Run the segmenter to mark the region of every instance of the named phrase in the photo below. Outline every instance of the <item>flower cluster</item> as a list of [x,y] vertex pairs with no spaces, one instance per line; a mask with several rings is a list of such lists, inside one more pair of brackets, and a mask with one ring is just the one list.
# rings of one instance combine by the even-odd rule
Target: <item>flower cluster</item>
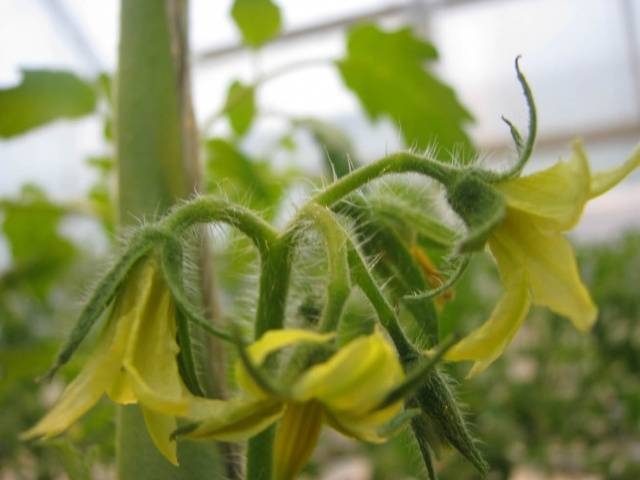
[[[504,351],[524,320],[532,304],[542,305],[570,319],[579,330],[588,330],[597,318],[597,309],[579,275],[574,251],[562,234],[576,225],[587,202],[611,189],[640,165],[640,148],[621,166],[593,174],[581,144],[576,142],[571,159],[530,175],[495,175],[469,167],[451,167],[408,153],[391,157],[353,172],[318,194],[282,236],[253,213],[218,199],[202,197],[186,204],[134,238],[133,245],[97,290],[55,366],[65,363],[102,312],[111,308],[94,350],[77,377],[68,385],[55,405],[23,438],[51,437],[64,431],[106,394],[117,404],[140,404],[151,440],[169,462],[178,464],[175,439],[234,441],[247,440],[277,423],[271,464],[277,480],[293,479],[309,460],[324,424],[348,436],[367,442],[383,442],[410,421],[417,436],[427,432],[439,442],[452,445],[483,471],[484,465],[444,379],[432,368],[442,356],[451,361],[474,360],[471,375],[482,371]],[[443,341],[435,354],[418,352],[405,335],[396,315],[362,257],[356,244],[327,207],[378,175],[410,171],[430,175],[444,184],[450,204],[468,226],[467,236],[457,247],[467,255],[487,246],[496,261],[505,291],[488,320],[457,343]],[[253,238],[262,258],[261,289],[255,330],[262,333],[250,346],[239,337],[215,330],[190,307],[182,290],[179,232],[196,223],[224,220]],[[285,328],[284,316],[292,246],[305,227],[315,222],[326,240],[329,276],[326,305],[316,331]],[[179,311],[198,325],[234,344],[240,354],[235,373],[239,393],[228,401],[208,398],[190,384],[195,380],[180,360],[190,349],[189,336],[177,321]],[[367,296],[388,336],[378,328],[337,348],[336,330],[353,281]],[[443,277],[421,249],[407,249],[406,256],[431,287],[441,282]],[[451,295],[448,282],[422,297]]]

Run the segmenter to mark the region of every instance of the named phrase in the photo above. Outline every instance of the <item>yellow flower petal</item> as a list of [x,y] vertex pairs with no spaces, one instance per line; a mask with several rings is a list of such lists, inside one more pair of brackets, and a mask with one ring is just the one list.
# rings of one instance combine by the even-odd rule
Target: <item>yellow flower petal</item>
[[632,153],[630,157],[620,166],[600,172],[595,173],[591,180],[591,187],[590,198],[596,197],[604,193],[615,186],[640,165],[640,146],[638,146]]
[[153,442],[156,447],[166,459],[174,465],[178,465],[176,442],[171,439],[171,434],[177,429],[177,423],[174,417],[155,412],[149,409],[143,407],[142,410],[146,426],[150,436]]
[[274,472],[275,480],[292,480],[306,464],[314,450],[320,433],[324,418],[323,408],[318,402],[313,401],[300,404],[296,403],[288,403],[277,429],[274,444]]
[[587,158],[580,144],[576,141],[570,161],[561,161],[549,168],[530,175],[499,183],[495,186],[505,196],[508,207],[538,217],[538,224],[546,229],[557,230],[567,230],[572,228],[578,221],[589,198],[591,177]]
[[[307,342],[322,343],[330,340],[335,337],[335,333],[319,333],[311,331],[298,329],[281,329],[267,331],[262,337],[247,348],[248,355],[255,364],[260,365],[267,357],[271,353],[297,343]],[[236,382],[240,388],[256,396],[263,395],[262,389],[257,386],[246,371],[241,362],[237,362],[235,366]]]
[[392,386],[396,385],[403,377],[403,372],[394,350],[389,343],[378,331],[373,334],[357,338],[341,349],[326,362],[313,366],[302,375],[292,388],[292,397],[299,402],[318,398],[329,410],[347,412],[366,412],[382,400]]
[[179,373],[176,357],[179,350],[176,340],[175,310],[170,293],[154,263],[148,262],[143,268],[139,280],[129,285],[127,290],[133,290],[139,297],[133,308],[118,321],[133,324],[123,363],[128,375],[131,388],[140,402],[146,407],[160,413],[172,415],[182,415],[187,413],[188,403],[184,395],[185,390]]
[[468,376],[471,376],[483,370],[498,357],[500,356],[520,327],[530,308],[530,301],[527,283],[524,273],[515,271],[508,274],[510,281],[505,285],[506,291],[487,321],[477,329],[473,331],[459,342],[445,355],[445,359],[453,361],[474,360],[477,361]]
[[95,349],[79,374],[66,388],[52,409],[33,427],[21,435],[23,439],[33,438],[38,436],[51,437],[61,433],[93,406],[112,383],[118,374],[122,357],[124,352],[124,346],[129,329],[119,324],[112,315],[99,338]]
[[516,211],[508,211],[506,219],[490,239],[489,245],[503,277],[507,282],[514,271],[524,270],[531,290],[533,303],[546,306],[555,312],[569,318],[578,329],[583,331],[589,329],[596,319],[597,309],[579,275],[574,253],[570,244],[559,232],[547,231],[539,225],[536,217]]
[[193,397],[189,417],[198,421],[202,421],[197,428],[186,434],[185,437],[193,439],[211,439],[223,441],[239,441],[248,439],[270,426],[282,415],[284,404],[280,401],[272,399],[261,399],[239,398],[226,401]]
[[371,443],[382,443],[389,439],[379,433],[380,428],[384,426],[396,416],[402,410],[402,402],[400,401],[381,410],[377,410],[369,413],[362,413],[359,415],[353,412],[326,411],[327,421],[333,428],[346,436]]
[[124,405],[137,403],[137,398],[131,386],[128,374],[124,369],[120,369],[110,387],[107,391],[109,398],[115,403]]
[[258,364],[262,363],[269,354],[278,350],[294,344],[304,342],[323,343],[335,337],[335,333],[319,333],[307,330],[295,329],[282,329],[280,330],[272,330],[268,331],[257,341],[248,347],[248,353],[253,361]]

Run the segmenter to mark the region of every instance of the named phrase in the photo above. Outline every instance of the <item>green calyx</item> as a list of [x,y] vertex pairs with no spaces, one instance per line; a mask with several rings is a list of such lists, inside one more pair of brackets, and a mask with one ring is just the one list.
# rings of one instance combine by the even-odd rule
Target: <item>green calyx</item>
[[466,224],[468,230],[465,236],[458,244],[456,248],[458,253],[467,253],[481,250],[494,229],[504,218],[506,213],[506,204],[502,195],[488,183],[482,179],[480,173],[472,169],[460,175],[449,187],[447,191],[447,200],[452,208]]
[[445,377],[436,370],[427,379],[413,397],[424,414],[422,418],[427,421],[421,427],[426,428],[432,432],[432,445],[437,448],[439,444],[452,446],[470,462],[480,474],[484,475],[488,470],[488,466],[477,446],[477,442],[471,434],[453,393]]

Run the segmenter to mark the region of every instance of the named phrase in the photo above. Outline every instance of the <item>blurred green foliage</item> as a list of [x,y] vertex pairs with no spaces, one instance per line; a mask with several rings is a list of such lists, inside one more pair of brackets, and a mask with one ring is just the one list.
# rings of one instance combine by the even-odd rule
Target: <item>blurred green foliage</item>
[[235,0],[232,7],[231,14],[241,32],[244,44],[256,48],[275,37],[280,32],[282,20],[280,10],[276,4],[270,0]]
[[246,85],[241,82],[235,80],[228,89],[227,98],[224,109],[227,113],[231,127],[236,134],[241,136],[248,132],[256,114],[255,95],[255,87]]
[[96,106],[96,94],[94,86],[72,73],[64,71],[40,70],[23,70],[22,82],[17,86],[0,90],[0,138],[6,138],[16,136],[60,118],[77,118],[93,113]]
[[388,32],[374,25],[362,25],[354,28],[349,32],[347,42],[347,55],[337,63],[346,85],[357,95],[364,109],[372,120],[388,115],[398,125],[407,145],[412,148],[424,149],[435,147],[445,157],[457,151],[461,159],[469,158],[473,152],[465,128],[472,119],[471,115],[459,101],[453,89],[443,83],[424,67],[425,62],[434,62],[437,58],[437,51],[433,45],[415,36],[409,28]]

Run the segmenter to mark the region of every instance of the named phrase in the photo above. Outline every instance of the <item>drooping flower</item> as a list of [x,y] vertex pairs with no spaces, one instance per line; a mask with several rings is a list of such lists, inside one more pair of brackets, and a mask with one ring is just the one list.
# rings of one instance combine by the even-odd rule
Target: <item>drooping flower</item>
[[97,341],[97,346],[77,377],[68,385],[55,405],[37,424],[22,435],[24,439],[39,437],[50,438],[64,431],[95,404],[105,392],[115,402],[121,404],[140,403],[149,434],[159,451],[173,464],[177,464],[176,445],[169,437],[176,428],[175,416],[185,416],[189,408],[186,388],[180,378],[176,358],[179,349],[175,339],[176,335],[175,307],[168,289],[154,261],[149,260],[134,268],[116,299],[111,313]]
[[488,238],[488,246],[497,263],[505,292],[488,320],[451,349],[445,357],[450,360],[475,360],[470,376],[482,371],[502,353],[522,324],[532,304],[544,306],[569,319],[581,331],[587,331],[597,319],[597,309],[580,277],[573,249],[563,234],[577,224],[588,201],[604,193],[616,185],[640,165],[640,148],[636,148],[629,159],[620,166],[592,174],[586,154],[580,142],[575,142],[572,156],[569,161],[562,161],[547,169],[533,174],[496,184],[495,188],[503,194],[507,206],[505,217]]
[[[224,441],[238,441],[250,438],[279,420],[274,445],[274,475],[277,480],[291,480],[304,466],[313,452],[323,423],[348,436],[374,443],[384,442],[388,434],[384,428],[402,409],[402,401],[397,401],[385,407],[377,408],[392,388],[400,383],[404,376],[394,350],[379,332],[355,339],[325,360],[310,367],[286,383],[287,387],[279,389],[278,393],[266,390],[255,382],[242,364],[236,366],[236,381],[242,393],[239,397],[226,401],[194,398],[191,416],[202,421],[184,434],[190,439],[212,439]],[[278,330],[268,332],[246,349],[248,356],[258,366],[262,365],[269,355],[286,347],[305,343],[320,344],[332,338],[333,334],[322,334],[301,330]]]

